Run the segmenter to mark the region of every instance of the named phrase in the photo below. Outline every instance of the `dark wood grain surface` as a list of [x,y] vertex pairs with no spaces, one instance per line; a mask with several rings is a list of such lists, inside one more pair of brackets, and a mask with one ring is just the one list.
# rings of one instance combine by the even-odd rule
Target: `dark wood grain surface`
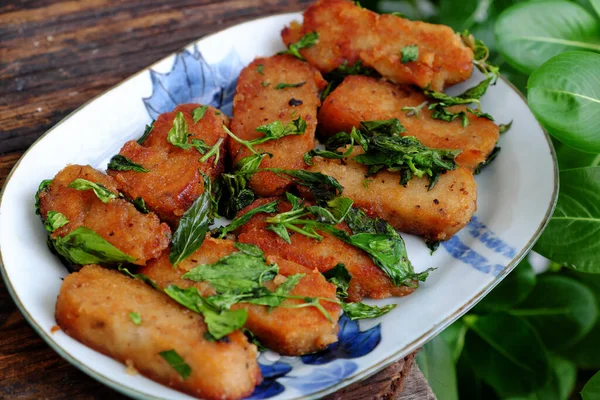
[[[202,36],[260,16],[300,10],[308,4],[310,0],[230,0],[224,1],[146,0],[142,1],[114,0],[57,1],[49,0],[5,0],[0,3],[0,188],[4,185],[7,176],[25,150],[48,129],[84,103],[132,74]],[[0,281],[0,399],[119,399],[124,397],[90,378],[62,359],[44,343],[23,318],[7,292],[4,283]],[[428,388],[419,370],[411,369],[413,358],[412,354],[362,383],[339,392],[332,398],[431,398],[412,390],[399,396],[403,386]]]

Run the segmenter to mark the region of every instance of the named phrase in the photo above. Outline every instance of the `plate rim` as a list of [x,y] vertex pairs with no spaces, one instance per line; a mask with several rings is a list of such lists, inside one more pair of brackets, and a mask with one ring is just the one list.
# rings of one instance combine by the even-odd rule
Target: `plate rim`
[[[543,133],[549,148],[553,164],[553,192],[543,219],[525,246],[507,265],[495,278],[452,314],[404,347],[362,371],[343,379],[332,385],[311,394],[293,398],[296,400],[303,400],[316,399],[334,392],[355,382],[363,380],[379,372],[394,362],[417,350],[451,324],[460,318],[480,301],[514,269],[518,264],[531,250],[548,224],[555,210],[558,198],[559,186],[559,170],[556,152],[549,134],[539,121],[535,118],[536,123]],[[22,303],[9,278],[2,257],[2,249],[0,244],[0,274],[12,299],[27,322],[49,347],[64,359],[95,380],[123,394],[139,399],[168,400],[170,399],[146,394],[123,384],[115,381],[74,358],[56,342],[52,339],[52,333],[45,331],[29,313]],[[129,81],[146,72],[154,66],[175,55],[199,41],[229,30],[248,24],[277,17],[297,15],[301,12],[288,12],[268,15],[243,22],[218,31],[200,37],[138,71],[82,104],[54,125],[33,142],[21,156],[8,174],[0,194],[0,208],[7,187],[13,175],[28,152],[44,138],[62,124],[91,103]],[[500,79],[527,104],[527,98],[510,81],[500,74]]]

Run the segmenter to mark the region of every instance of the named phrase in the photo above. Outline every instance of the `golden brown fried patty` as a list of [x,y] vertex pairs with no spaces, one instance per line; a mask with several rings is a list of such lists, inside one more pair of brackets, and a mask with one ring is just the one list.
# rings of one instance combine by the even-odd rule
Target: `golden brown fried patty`
[[[255,148],[273,154],[273,158],[265,157],[261,164],[261,168],[303,169],[305,165],[303,161],[303,154],[314,147],[314,137],[317,120],[317,108],[320,104],[319,91],[326,83],[318,71],[306,63],[289,56],[278,55],[266,58],[257,58],[242,71],[238,80],[233,109],[232,132],[241,139],[250,140],[263,137],[263,133],[255,131],[257,127],[277,121],[281,122],[284,126],[300,116],[306,121],[307,126],[304,134],[288,136],[256,145]],[[260,196],[270,196],[282,194],[290,184],[289,180],[279,177],[271,172],[261,172],[254,175],[250,181],[250,188]],[[229,141],[230,154],[234,162],[252,154],[248,149],[234,140]],[[298,87],[292,87],[277,89],[277,84],[303,84]]]
[[[202,172],[213,179],[223,172],[226,147],[228,137],[221,127],[229,124],[229,119],[217,109],[209,106],[202,119],[194,124],[192,111],[200,106],[199,104],[178,105],[172,112],[161,114],[154,123],[153,129],[142,145],[133,140],[126,143],[119,153],[150,171],[145,172],[108,170],[109,175],[115,177],[119,190],[132,199],[143,198],[148,208],[157,213],[161,219],[169,223],[172,228],[176,228],[181,217],[199,195],[204,192]],[[179,112],[183,113],[190,136],[187,140],[200,139],[212,148],[221,138],[220,156],[216,163],[214,155],[201,164],[200,159],[203,155],[194,148],[185,150],[167,142],[167,136],[173,125],[173,121]]]
[[312,172],[319,172],[336,178],[344,188],[344,195],[354,200],[354,205],[364,210],[368,215],[385,219],[395,228],[401,231],[422,236],[433,241],[447,240],[467,224],[476,210],[477,186],[472,173],[465,167],[443,173],[432,190],[428,190],[429,183],[426,178],[412,178],[404,188],[399,182],[399,174],[380,170],[375,176],[366,178],[368,167],[346,158],[344,162],[316,157],[313,164],[308,170]]
[[[319,0],[304,11],[303,25],[294,22],[282,31],[282,38],[286,45],[297,42],[303,35],[317,31],[319,38],[317,44],[309,48],[301,49],[300,53],[323,73],[329,72],[346,62],[351,66],[360,60],[366,66],[374,68],[385,78],[397,83],[414,84],[423,88],[429,85],[433,90],[441,90],[445,87],[466,80],[471,76],[473,53],[471,49],[465,46],[460,38],[450,27],[409,20],[393,15],[380,15],[360,7],[348,0]],[[405,46],[418,45],[418,60],[402,63],[401,51]]]
[[[267,225],[265,219],[270,215],[262,213],[256,215],[247,223],[238,229],[238,241],[256,245],[268,255],[282,258],[321,272],[325,272],[334,267],[339,263],[343,263],[352,277],[348,291],[349,295],[348,300],[353,302],[360,301],[363,296],[378,299],[394,296],[403,296],[412,293],[416,288],[405,286],[394,286],[388,277],[377,267],[366,253],[326,233],[322,233],[323,238],[320,242],[300,234],[291,235],[291,244],[287,243],[272,231],[266,229]],[[252,209],[275,199],[258,199],[245,209],[241,211],[240,216]],[[288,202],[280,201],[279,212],[289,211],[291,207]],[[350,233],[347,224],[343,223],[335,226]]]
[[[261,380],[261,373],[256,361],[257,350],[239,330],[218,341],[210,341],[204,338],[207,329],[202,316],[180,306],[166,296],[141,282],[128,278],[118,272],[91,265],[85,267],[79,272],[68,275],[64,280],[56,305],[56,321],[65,333],[86,345],[121,362],[130,364],[142,374],[152,379],[195,396],[210,399],[239,399],[250,395],[255,387]],[[185,380],[159,353],[173,349],[191,369],[191,374]],[[141,315],[141,323],[136,326],[129,317],[133,311]]]
[[115,180],[111,177],[95,170],[91,166],[69,165],[58,173],[46,190],[39,193],[41,217],[45,219],[49,211],[55,211],[64,214],[70,222],[50,234],[53,238],[62,237],[81,226],[89,228],[123,252],[135,258],[135,264],[143,265],[147,260],[157,257],[169,244],[171,232],[167,224],[161,223],[154,213],[142,214],[130,203],[122,199],[116,198],[105,204],[96,196],[92,190],[76,190],[67,186],[78,177],[102,185],[115,194],[118,194]]
[[[337,341],[338,320],[340,312],[340,306],[334,303],[321,300],[320,304],[326,309],[332,318],[331,323],[314,307],[294,308],[285,308],[285,306],[303,302],[302,300],[288,299],[280,306],[269,311],[269,307],[243,303],[233,305],[232,309],[247,309],[248,317],[245,327],[255,334],[261,343],[267,347],[283,355],[300,355],[322,350],[328,345]],[[205,297],[215,294],[214,289],[206,282],[195,282],[181,278],[181,275],[199,265],[214,263],[223,257],[237,251],[232,241],[216,239],[207,236],[201,248],[174,268],[169,262],[167,253],[150,263],[139,271],[153,280],[163,288],[173,284],[184,288],[195,286]],[[282,277],[300,273],[305,275],[290,293],[290,295],[336,299],[336,287],[327,281],[319,272],[271,255],[267,262],[278,264],[280,277],[265,285],[273,291],[277,285],[273,282],[282,281]]]
[[[404,86],[395,85],[386,81],[364,76],[349,76],[326,98],[318,114],[319,123],[318,128],[320,134],[327,137],[343,131],[348,132],[354,127],[358,128],[361,121],[382,120],[398,118],[407,130],[403,135],[417,137],[425,146],[442,149],[462,149],[456,160],[458,164],[472,170],[485,160],[494,148],[499,136],[499,127],[488,119],[467,113],[469,124],[464,128],[460,120],[449,122],[432,118],[432,112],[425,105],[418,114],[409,117],[402,107],[416,107],[427,100],[423,94]],[[454,112],[467,110],[463,105],[450,108]]]

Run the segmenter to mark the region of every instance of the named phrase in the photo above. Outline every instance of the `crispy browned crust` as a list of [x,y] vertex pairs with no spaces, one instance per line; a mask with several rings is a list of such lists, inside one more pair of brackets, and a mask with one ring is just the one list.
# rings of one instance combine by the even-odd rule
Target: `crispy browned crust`
[[143,265],[147,260],[157,257],[169,244],[171,231],[167,224],[161,223],[154,213],[142,214],[130,203],[120,198],[111,200],[106,204],[102,203],[91,190],[81,191],[67,187],[73,180],[80,178],[101,184],[117,195],[116,181],[109,176],[95,170],[91,166],[69,165],[59,172],[45,191],[40,193],[40,208],[41,216],[45,219],[49,211],[55,211],[64,214],[70,222],[52,233],[53,238],[62,237],[81,226],[91,229],[107,241],[125,253],[136,258],[135,264]]
[[[270,311],[268,307],[243,303],[235,305],[231,309],[247,309],[248,317],[245,327],[252,331],[265,346],[283,355],[300,355],[322,350],[328,345],[337,341],[338,321],[341,306],[327,301],[320,301],[321,305],[326,309],[332,318],[331,323],[315,307],[293,308],[278,307]],[[180,287],[194,286],[205,296],[214,295],[214,291],[208,283],[181,279],[181,275],[200,264],[214,263],[224,256],[236,251],[233,241],[216,239],[207,236],[201,248],[175,268],[169,262],[167,253],[150,263],[140,271],[164,288],[173,283]],[[275,256],[269,256],[268,261],[279,266],[280,275],[285,276],[301,273],[305,275],[291,292],[292,295],[336,299],[336,288],[323,277],[319,272]],[[304,302],[301,300],[289,299],[283,302],[283,306]],[[267,286],[273,291],[276,285],[271,282]]]
[[[217,109],[209,106],[203,118],[195,124],[191,114],[200,104],[187,104],[178,106],[171,112],[162,114],[158,117],[150,134],[142,145],[133,140],[126,143],[119,153],[151,171],[146,173],[109,170],[108,173],[116,179],[118,189],[131,199],[142,197],[148,207],[173,228],[177,227],[180,218],[198,196],[204,192],[202,172],[213,179],[223,172],[228,136],[222,128],[223,125],[229,126],[229,119]],[[193,148],[184,150],[166,141],[168,133],[173,126],[173,121],[179,112],[183,113],[190,135],[189,140],[196,139],[202,140],[211,148],[219,139],[223,139],[220,149],[220,156],[215,166],[215,156],[211,157],[204,163],[199,162],[202,154]]]
[[465,167],[443,173],[432,190],[428,190],[428,180],[424,178],[412,178],[405,187],[399,184],[399,174],[385,171],[378,172],[374,177],[365,178],[369,168],[348,158],[344,162],[316,157],[313,164],[308,170],[312,172],[320,172],[336,178],[344,188],[344,196],[351,198],[356,206],[364,210],[368,215],[385,219],[395,228],[404,232],[422,236],[427,239],[437,241],[447,240],[467,224],[476,210],[477,186],[472,173]]
[[[211,341],[204,338],[207,328],[201,316],[180,306],[166,296],[141,282],[129,278],[117,272],[92,265],[85,267],[79,272],[68,275],[64,280],[56,305],[56,321],[65,333],[86,345],[123,363],[131,365],[142,374],[154,380],[195,396],[208,399],[241,399],[251,394],[255,386],[262,380],[260,370],[256,361],[257,350],[241,332],[237,331],[227,336],[225,340]],[[162,358],[158,353],[174,349],[191,368],[191,374],[186,380]],[[141,314],[142,321],[140,325],[135,325],[128,316],[132,311]]]
[[[324,86],[325,82],[318,71],[306,63],[289,56],[278,55],[266,58],[258,58],[242,70],[238,80],[233,109],[232,131],[239,137],[246,140],[262,137],[263,133],[255,131],[257,127],[279,120],[285,125],[298,117],[302,117],[308,125],[304,134],[284,137],[255,146],[255,148],[273,154],[272,158],[266,157],[261,164],[262,168],[302,169],[306,166],[303,161],[303,154],[314,147],[314,138],[317,121],[317,108],[320,104],[319,89]],[[282,194],[290,185],[290,181],[271,172],[259,172],[250,179],[250,188],[260,196],[270,196]],[[231,139],[228,146],[234,163],[251,154],[250,150]],[[306,82],[302,86],[295,88],[275,89],[279,83],[292,84]],[[257,68],[262,64],[262,74]]]
[[[466,80],[471,76],[473,53],[471,49],[465,46],[460,38],[450,27],[417,21],[412,21],[389,14],[380,15],[355,5],[351,0],[319,0],[305,10],[302,25],[295,22],[282,30],[282,39],[286,45],[296,42],[305,34],[316,31],[319,35],[319,42],[310,48],[301,49],[300,53],[323,73],[329,72],[346,62],[351,65],[360,60],[367,66],[374,68],[384,77],[396,83],[413,84],[424,88],[429,85],[436,90],[441,90],[445,87]],[[401,60],[401,48],[417,44],[419,51],[417,60],[403,64]]]
[[[459,120],[448,122],[432,118],[432,111],[424,106],[418,115],[409,117],[401,108],[418,106],[427,100],[423,94],[406,86],[400,86],[381,80],[364,76],[349,76],[325,99],[318,115],[318,130],[321,135],[328,137],[342,131],[349,132],[354,127],[358,127],[361,121],[380,120],[395,118],[399,119],[407,130],[403,135],[416,137],[426,146],[434,148],[456,149],[463,150],[456,159],[458,164],[472,170],[485,160],[492,151],[499,137],[499,127],[488,119],[467,113],[469,123],[465,128]],[[467,110],[465,106],[454,106],[452,111]]]
[[[380,299],[392,296],[403,296],[411,293],[416,289],[406,286],[394,286],[387,276],[377,267],[365,252],[347,244],[328,234],[323,233],[324,238],[321,242],[299,234],[292,234],[291,239],[292,244],[287,243],[271,230],[267,230],[265,220],[269,214],[260,213],[256,215],[238,230],[238,242],[257,244],[267,255],[275,256],[292,261],[308,268],[325,272],[334,267],[339,263],[343,263],[352,277],[349,289],[349,301],[359,301],[364,297]],[[240,215],[262,204],[275,200],[274,198],[257,200],[252,205],[241,211]],[[279,207],[280,213],[291,209],[290,204],[281,200]],[[336,226],[340,229],[350,232],[345,223]]]

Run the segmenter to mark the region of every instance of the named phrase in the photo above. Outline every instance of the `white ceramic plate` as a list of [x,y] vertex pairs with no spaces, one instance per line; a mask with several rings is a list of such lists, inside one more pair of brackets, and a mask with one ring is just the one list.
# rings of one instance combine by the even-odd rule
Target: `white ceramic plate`
[[[282,399],[319,397],[372,374],[421,346],[468,310],[508,274],[531,247],[543,229],[555,205],[558,184],[555,157],[550,140],[534,118],[520,94],[502,79],[482,99],[482,108],[493,115],[499,123],[513,122],[511,130],[499,139],[502,150],[498,158],[476,178],[479,192],[478,210],[472,222],[431,256],[421,239],[404,234],[409,255],[418,272],[432,266],[438,267],[413,295],[403,298],[393,298],[377,302],[381,304],[398,303],[398,308],[378,319],[356,323],[343,319],[339,343],[318,355],[292,358],[268,352],[260,356],[265,381],[252,397]],[[54,306],[66,270],[45,246],[46,233],[33,208],[33,198],[40,180],[52,177],[67,164],[89,164],[101,170],[126,141],[139,137],[147,124],[159,113],[171,110],[178,103],[198,102],[214,104],[230,114],[233,91],[239,70],[257,56],[268,56],[284,48],[278,35],[282,27],[294,19],[301,19],[301,14],[286,14],[261,19],[239,25],[200,40],[137,74],[80,108],[40,138],[21,159],[9,176],[0,199],[0,249],[3,277],[18,307],[44,340],[64,358],[94,378],[130,396],[147,399],[187,399],[191,397],[139,376],[128,376],[123,365],[86,347],[60,331],[50,334],[50,328],[55,325]],[[458,92],[482,78],[476,74],[470,81],[451,89]]]

